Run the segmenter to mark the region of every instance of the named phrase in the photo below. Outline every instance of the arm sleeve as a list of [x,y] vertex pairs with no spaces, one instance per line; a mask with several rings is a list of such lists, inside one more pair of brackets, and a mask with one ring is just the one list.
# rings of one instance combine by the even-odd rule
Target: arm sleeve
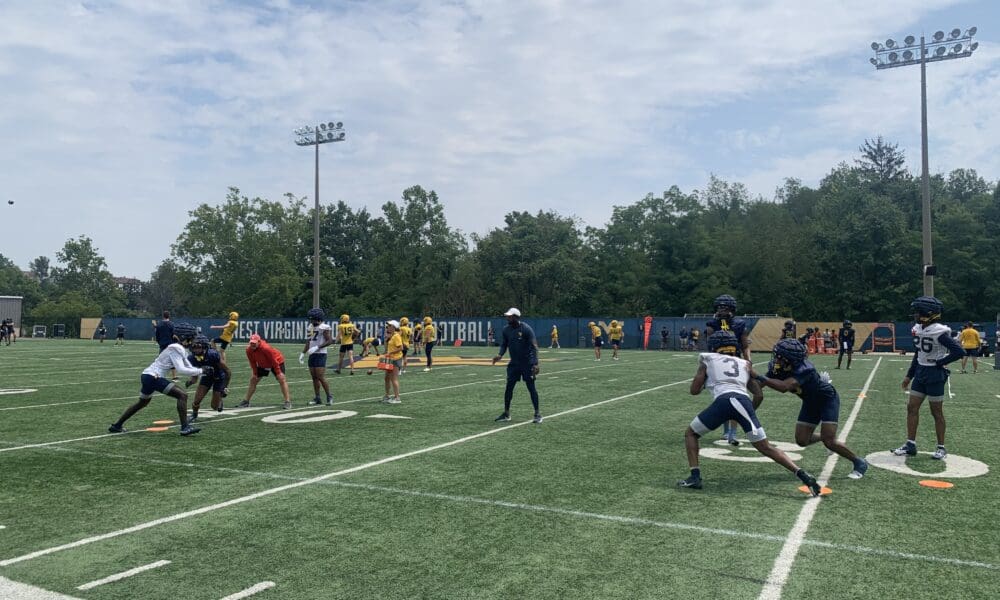
[[528,330],[528,352],[529,364],[533,366],[538,364],[537,344],[534,332],[530,327]]
[[956,341],[948,333],[944,333],[938,338],[938,342],[949,349],[949,353],[945,358],[937,360],[937,365],[942,367],[963,357],[964,355],[964,351],[960,344]]
[[915,351],[906,375],[906,379],[912,379],[915,374],[915,371],[918,364],[918,355],[919,349],[915,350]]
[[502,357],[508,349],[508,342],[506,334],[505,336],[506,329],[501,331],[501,343],[498,352],[498,356]]

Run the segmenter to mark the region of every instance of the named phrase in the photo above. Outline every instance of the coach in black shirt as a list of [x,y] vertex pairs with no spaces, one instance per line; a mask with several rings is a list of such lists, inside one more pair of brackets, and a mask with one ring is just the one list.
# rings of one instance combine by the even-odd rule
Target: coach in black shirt
[[535,377],[539,371],[537,342],[534,331],[526,324],[520,322],[520,311],[516,308],[511,308],[503,315],[507,317],[508,323],[501,332],[501,342],[498,355],[491,360],[495,365],[509,348],[510,360],[507,367],[507,379],[504,397],[504,412],[494,420],[500,422],[510,421],[509,411],[515,385],[521,378],[525,381],[534,409],[533,423],[541,423],[543,419],[539,411],[539,399],[535,383]]

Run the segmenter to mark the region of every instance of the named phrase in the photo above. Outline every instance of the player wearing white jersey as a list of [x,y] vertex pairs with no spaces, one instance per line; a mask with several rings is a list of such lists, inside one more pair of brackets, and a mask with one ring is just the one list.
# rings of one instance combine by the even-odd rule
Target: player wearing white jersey
[[[678,482],[677,486],[701,489],[702,485],[699,463],[699,437],[716,429],[729,420],[734,420],[742,427],[752,445],[761,453],[794,473],[810,490],[813,495],[819,495],[820,487],[815,478],[807,472],[801,469],[783,452],[770,444],[755,412],[755,408],[762,399],[761,389],[755,380],[750,380],[751,366],[749,361],[736,356],[738,340],[731,331],[724,330],[713,333],[708,339],[709,352],[699,355],[699,368],[691,384],[690,393],[697,396],[706,387],[710,389],[714,398],[713,402],[692,421],[685,432],[685,446],[691,473],[689,477]],[[749,395],[748,391],[753,394],[753,403]]]
[[141,379],[142,384],[139,400],[125,411],[118,420],[107,429],[112,433],[125,433],[123,424],[137,412],[148,405],[155,390],[175,398],[179,420],[181,425],[180,434],[186,436],[196,433],[201,430],[189,424],[187,413],[187,393],[174,383],[167,374],[172,370],[189,377],[201,375],[211,376],[215,373],[212,367],[197,368],[191,365],[187,358],[187,349],[196,338],[197,330],[192,324],[180,323],[173,327],[173,343],[167,344],[151,365],[142,372]]
[[893,450],[893,455],[917,455],[916,436],[919,420],[919,409],[925,397],[929,402],[930,410],[935,422],[937,446],[932,458],[941,460],[947,456],[945,445],[945,419],[943,413],[944,392],[949,372],[944,366],[961,358],[964,354],[961,346],[952,337],[950,328],[939,322],[943,311],[943,303],[931,296],[921,296],[911,303],[917,324],[913,331],[916,350],[907,374],[902,383],[903,391],[909,390],[909,400],[907,406],[907,440],[905,444]]
[[307,312],[307,316],[312,326],[312,334],[306,342],[304,349],[299,358],[299,362],[303,363],[308,355],[308,364],[314,390],[314,399],[308,404],[317,405],[322,403],[320,396],[320,387],[325,391],[327,405],[333,405],[333,398],[330,392],[329,385],[325,377],[326,362],[328,352],[327,347],[333,343],[332,330],[330,325],[325,322],[325,312],[319,308],[312,308]]

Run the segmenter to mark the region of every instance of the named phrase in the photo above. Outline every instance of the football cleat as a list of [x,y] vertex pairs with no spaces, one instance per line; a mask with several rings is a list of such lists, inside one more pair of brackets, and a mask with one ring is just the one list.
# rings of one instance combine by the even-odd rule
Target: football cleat
[[107,428],[110,433],[126,433],[126,429],[122,426],[120,425],[113,424]]
[[282,406],[282,409],[287,410],[292,408],[292,405],[291,401],[285,401]]
[[322,403],[321,399],[319,397],[315,397],[307,403],[309,404],[307,405],[321,405]]
[[702,489],[702,482],[701,478],[696,478],[692,476],[677,482],[677,486],[687,488]]
[[932,455],[932,459],[941,460],[947,457],[947,452],[944,446],[938,445],[935,451]]
[[542,423],[543,419],[542,415],[538,414],[535,414],[533,418],[532,422],[536,424]]
[[507,422],[511,421],[511,419],[508,413],[502,413],[502,414],[493,420],[496,422]]
[[856,457],[854,465],[854,469],[851,473],[847,474],[850,479],[859,479],[863,477],[868,469],[869,466],[867,461],[862,458]]
[[910,456],[914,456],[917,454],[917,450],[916,445],[908,442],[902,446],[898,448],[892,450],[892,454],[899,456],[907,455]]
[[813,496],[819,496],[821,492],[821,487],[817,481],[816,478],[804,470],[800,469],[796,474],[801,481],[806,485]]
[[238,404],[236,408],[247,408],[251,406],[249,400],[244,400]]
[[201,428],[194,427],[189,423],[188,425],[181,429],[179,433],[183,436],[187,436],[192,435],[199,432]]

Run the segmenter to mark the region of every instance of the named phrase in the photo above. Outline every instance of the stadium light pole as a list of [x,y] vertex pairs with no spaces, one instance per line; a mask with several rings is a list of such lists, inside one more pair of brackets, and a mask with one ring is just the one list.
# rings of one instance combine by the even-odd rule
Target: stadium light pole
[[313,308],[319,308],[320,268],[320,215],[319,192],[319,148],[321,144],[344,141],[346,137],[342,122],[328,122],[314,126],[305,126],[294,131],[297,137],[295,143],[300,146],[315,146],[315,180],[314,203],[314,248],[313,265],[314,269],[313,278]]
[[907,35],[901,45],[889,38],[884,43],[874,42],[870,45],[876,55],[868,61],[879,70],[920,64],[921,74],[922,197],[923,295],[934,296],[933,276],[937,273],[933,264],[932,251],[928,147],[926,85],[926,63],[968,57],[978,48],[978,43],[972,40],[978,29],[973,26],[964,32],[956,27],[947,36],[944,31],[937,31],[928,43],[922,34],[918,45],[913,35]]

